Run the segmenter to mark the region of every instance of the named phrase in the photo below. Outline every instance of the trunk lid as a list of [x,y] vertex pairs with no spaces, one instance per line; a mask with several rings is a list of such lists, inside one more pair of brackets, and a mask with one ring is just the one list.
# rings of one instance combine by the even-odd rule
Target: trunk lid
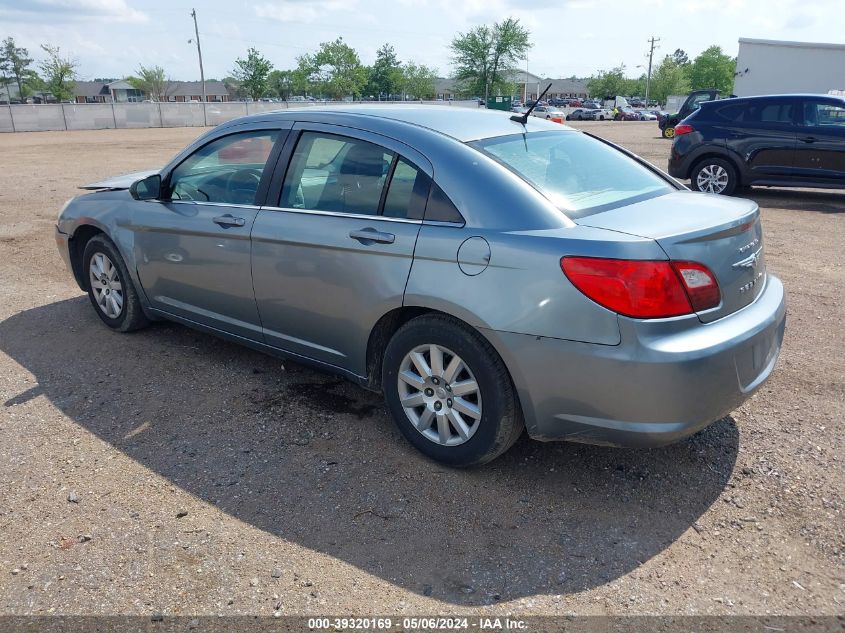
[[671,260],[681,260],[698,262],[708,267],[716,277],[721,291],[721,303],[717,308],[697,313],[701,321],[710,322],[734,312],[753,302],[765,286],[766,271],[759,207],[752,201],[686,191],[679,191],[656,198],[578,219],[577,224],[612,230],[655,240]]

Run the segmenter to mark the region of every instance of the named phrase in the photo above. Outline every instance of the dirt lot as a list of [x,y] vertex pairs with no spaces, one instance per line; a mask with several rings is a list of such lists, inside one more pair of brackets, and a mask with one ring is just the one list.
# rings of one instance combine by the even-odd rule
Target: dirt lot
[[[51,235],[56,213],[78,184],[113,174],[162,164],[201,129],[0,134],[0,583],[0,612],[7,614],[155,613],[350,614],[514,613],[519,614],[842,614],[845,603],[845,524],[843,520],[845,377],[843,358],[845,193],[753,190],[749,194],[763,209],[769,269],[784,280],[790,298],[785,349],[772,379],[740,410],[686,441],[663,449],[634,451],[521,440],[507,455],[485,468],[455,472],[427,461],[402,440],[378,397],[343,381],[167,323],[128,336],[108,332],[62,266]],[[669,144],[659,139],[654,123],[583,123],[664,168]]]

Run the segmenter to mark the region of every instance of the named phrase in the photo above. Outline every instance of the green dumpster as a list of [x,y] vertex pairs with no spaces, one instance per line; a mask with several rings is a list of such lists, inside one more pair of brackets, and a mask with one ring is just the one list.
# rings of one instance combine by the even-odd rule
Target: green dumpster
[[486,107],[489,109],[510,111],[512,107],[512,96],[492,96],[488,97]]

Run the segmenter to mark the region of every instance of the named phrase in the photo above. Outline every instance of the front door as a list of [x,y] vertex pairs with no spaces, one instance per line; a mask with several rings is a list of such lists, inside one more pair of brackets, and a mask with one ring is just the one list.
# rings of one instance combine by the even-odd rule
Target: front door
[[796,166],[802,176],[806,176],[815,180],[826,181],[839,185],[845,184],[845,105],[831,100],[817,99],[807,99],[803,106],[803,119],[799,126],[796,160]]
[[171,171],[161,201],[138,203],[138,230],[135,237],[136,260],[140,280],[153,308],[207,326],[258,341],[262,341],[261,326],[252,288],[250,256],[250,233],[259,208],[256,203],[260,185],[270,175],[265,173],[265,166],[280,132],[276,130],[259,130],[232,134],[214,140],[197,150]]
[[290,156],[277,207],[261,209],[253,227],[253,278],[256,298],[267,344],[365,376],[368,335],[381,315],[401,306],[431,179],[418,166],[428,161],[395,141],[347,128],[306,124],[293,133],[285,153]]

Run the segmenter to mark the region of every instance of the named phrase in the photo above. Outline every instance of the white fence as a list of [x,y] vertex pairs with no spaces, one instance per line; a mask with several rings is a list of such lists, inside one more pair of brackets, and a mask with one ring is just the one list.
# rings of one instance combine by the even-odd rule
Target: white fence
[[[342,103],[295,102],[281,103],[255,102],[223,102],[195,103],[168,103],[61,104],[17,105],[0,106],[0,132],[150,128],[213,126],[241,116],[267,111],[324,106],[338,106],[349,105]],[[447,107],[478,107],[477,101],[430,101],[423,103],[435,104]]]

